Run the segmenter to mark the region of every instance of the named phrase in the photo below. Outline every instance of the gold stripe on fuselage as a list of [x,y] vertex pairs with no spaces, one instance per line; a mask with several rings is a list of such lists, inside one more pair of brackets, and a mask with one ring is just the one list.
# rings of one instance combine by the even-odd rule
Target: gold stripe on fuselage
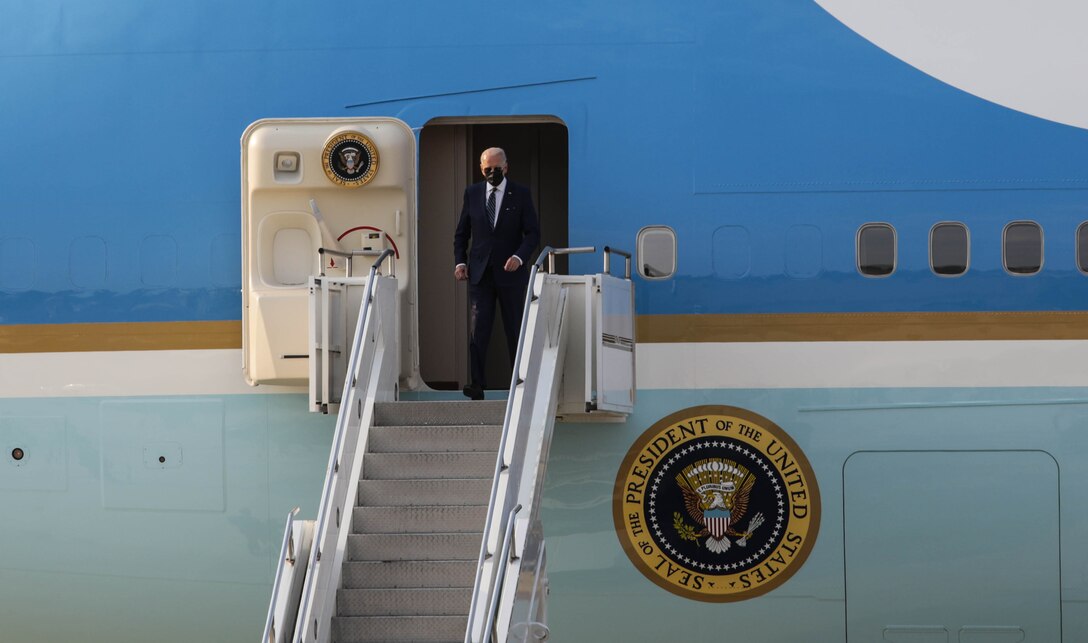
[[891,341],[992,340],[1055,340],[1088,339],[1088,311],[1062,311],[1058,312],[974,312],[730,314],[674,315],[639,315],[636,321],[636,340],[645,343],[716,342]]
[[16,325],[0,326],[0,353],[26,353],[157,350],[235,349],[242,347],[241,321],[199,321],[195,322],[138,322]]
[[[860,341],[1016,340],[1055,340],[1088,339],[1088,311],[1057,312],[835,313],[643,315],[636,318],[636,339],[642,343]],[[241,349],[241,321],[199,321],[194,322],[140,322],[61,324],[0,325],[0,353],[26,353],[152,350]]]

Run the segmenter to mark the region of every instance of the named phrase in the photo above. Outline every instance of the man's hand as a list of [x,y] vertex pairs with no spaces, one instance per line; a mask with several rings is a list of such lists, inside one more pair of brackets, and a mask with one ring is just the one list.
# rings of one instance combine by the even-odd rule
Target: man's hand
[[455,269],[454,275],[456,280],[460,281],[464,281],[468,279],[468,269],[466,265],[458,265]]
[[517,270],[522,264],[520,258],[513,254],[506,262],[504,266],[504,270],[508,272],[512,272]]

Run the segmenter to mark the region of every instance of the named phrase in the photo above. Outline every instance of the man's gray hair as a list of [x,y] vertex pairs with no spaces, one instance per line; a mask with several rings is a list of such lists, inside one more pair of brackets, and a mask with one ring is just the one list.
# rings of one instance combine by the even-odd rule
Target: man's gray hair
[[501,160],[503,165],[507,165],[507,158],[503,148],[493,147],[485,150],[481,155],[481,163],[483,163],[486,157],[490,155],[498,156]]

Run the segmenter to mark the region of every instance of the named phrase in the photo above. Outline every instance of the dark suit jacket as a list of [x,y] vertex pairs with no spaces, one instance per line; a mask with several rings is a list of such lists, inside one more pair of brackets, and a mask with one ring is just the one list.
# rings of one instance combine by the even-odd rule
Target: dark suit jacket
[[[486,181],[466,187],[462,209],[454,237],[455,263],[468,265],[470,283],[477,284],[487,269],[492,271],[496,285],[510,285],[526,280],[528,273],[528,266],[532,253],[540,241],[539,223],[529,189],[508,180],[496,227],[493,231],[486,215]],[[508,273],[502,269],[506,261],[511,255],[517,255],[523,263],[517,271]],[[471,249],[467,248],[471,238]]]

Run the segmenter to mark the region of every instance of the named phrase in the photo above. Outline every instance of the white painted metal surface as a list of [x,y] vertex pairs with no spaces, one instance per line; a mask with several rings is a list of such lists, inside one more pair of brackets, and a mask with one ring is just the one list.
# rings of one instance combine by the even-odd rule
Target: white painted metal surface
[[291,640],[304,581],[312,544],[315,521],[294,521],[300,508],[296,507],[287,516],[284,536],[278,560],[279,564],[273,586],[269,610],[261,643],[285,643]]
[[356,325],[355,317],[360,309],[368,279],[364,277],[337,277],[323,276],[310,278],[309,369],[309,407],[311,411],[325,413],[337,411],[344,385],[344,377],[347,372],[350,349],[354,342]]
[[907,63],[959,89],[1001,105],[1039,117],[1083,128],[1088,127],[1088,85],[1082,81],[1088,74],[1088,57],[1084,53],[1084,32],[1088,17],[1088,3],[1069,0],[1039,0],[1032,2],[981,0],[886,0],[878,3],[867,0],[816,0],[825,10],[869,41]]
[[[378,248],[388,243],[396,248],[393,273],[405,276],[398,294],[406,308],[414,305],[416,289],[415,269],[416,209],[416,138],[408,126],[396,118],[360,118],[266,119],[251,124],[242,136],[242,204],[243,370],[249,383],[305,386],[309,375],[308,278],[324,273],[343,275],[344,259],[331,254],[319,255],[319,249],[352,251]],[[368,138],[377,149],[376,172],[367,184],[347,188],[329,179],[323,167],[324,152],[334,137],[350,134]],[[401,343],[404,382],[418,385],[417,320],[411,315],[402,318],[404,336],[410,340]],[[293,161],[285,166],[280,163],[287,156]]]
[[980,387],[1055,386],[1088,386],[1088,340],[997,341],[974,340],[970,341],[854,342],[666,343],[638,345],[638,389],[787,388]]
[[594,332],[592,348],[594,352],[593,391],[587,402],[596,410],[628,414],[634,409],[635,397],[634,288],[630,279],[622,279],[606,274],[594,276],[593,311]]
[[571,366],[563,376],[556,413],[563,418],[586,415],[586,404],[592,388],[591,378],[592,368],[591,352],[592,324],[587,315],[587,305],[590,301],[588,292],[592,287],[592,276],[556,276],[568,293],[567,301],[568,317],[574,321],[567,330],[564,352],[566,362]]
[[[555,417],[559,381],[563,366],[565,329],[571,321],[566,315],[567,291],[561,286],[562,278],[537,273],[535,266],[531,276],[529,296],[508,404],[503,437],[500,447],[471,606],[465,642],[506,641],[518,599],[518,588],[526,551],[535,552],[542,546],[539,532],[530,528],[538,520],[540,487],[544,476]],[[542,561],[532,557],[528,562],[535,564]]]
[[[1044,340],[1004,341],[974,340],[970,341],[943,341],[696,343],[638,343],[636,360],[638,389],[722,388],[831,388],[945,386],[1015,387],[1020,386],[1088,386],[1088,340]],[[242,352],[237,349],[11,354],[0,355],[0,398],[70,398],[107,396],[242,395],[307,392],[304,387],[262,386],[256,389],[246,385],[238,367]],[[567,306],[578,305],[574,297]],[[744,365],[741,369],[722,365]]]
[[397,282],[395,278],[382,276],[372,269],[359,317],[338,415],[337,427],[318,514],[313,547],[295,629],[295,641],[325,643],[330,640],[332,618],[336,605],[336,593],[343,564],[350,524],[350,510],[357,495],[363,456],[372,420],[375,401],[390,401],[394,399],[399,367],[397,337],[398,321],[396,311]]
[[[625,280],[602,274],[574,278],[539,273],[545,257],[551,265],[554,254],[593,251],[589,248],[557,250],[546,248],[532,270],[515,365],[470,610],[466,643],[523,639],[527,636],[547,636],[546,613],[547,574],[544,567],[546,555],[539,515],[539,500],[548,459],[552,432],[561,397],[582,416],[598,409],[602,391],[607,393],[604,410],[618,416],[630,412],[634,401],[633,292],[628,263]],[[605,249],[605,268],[607,274],[609,250]]]

